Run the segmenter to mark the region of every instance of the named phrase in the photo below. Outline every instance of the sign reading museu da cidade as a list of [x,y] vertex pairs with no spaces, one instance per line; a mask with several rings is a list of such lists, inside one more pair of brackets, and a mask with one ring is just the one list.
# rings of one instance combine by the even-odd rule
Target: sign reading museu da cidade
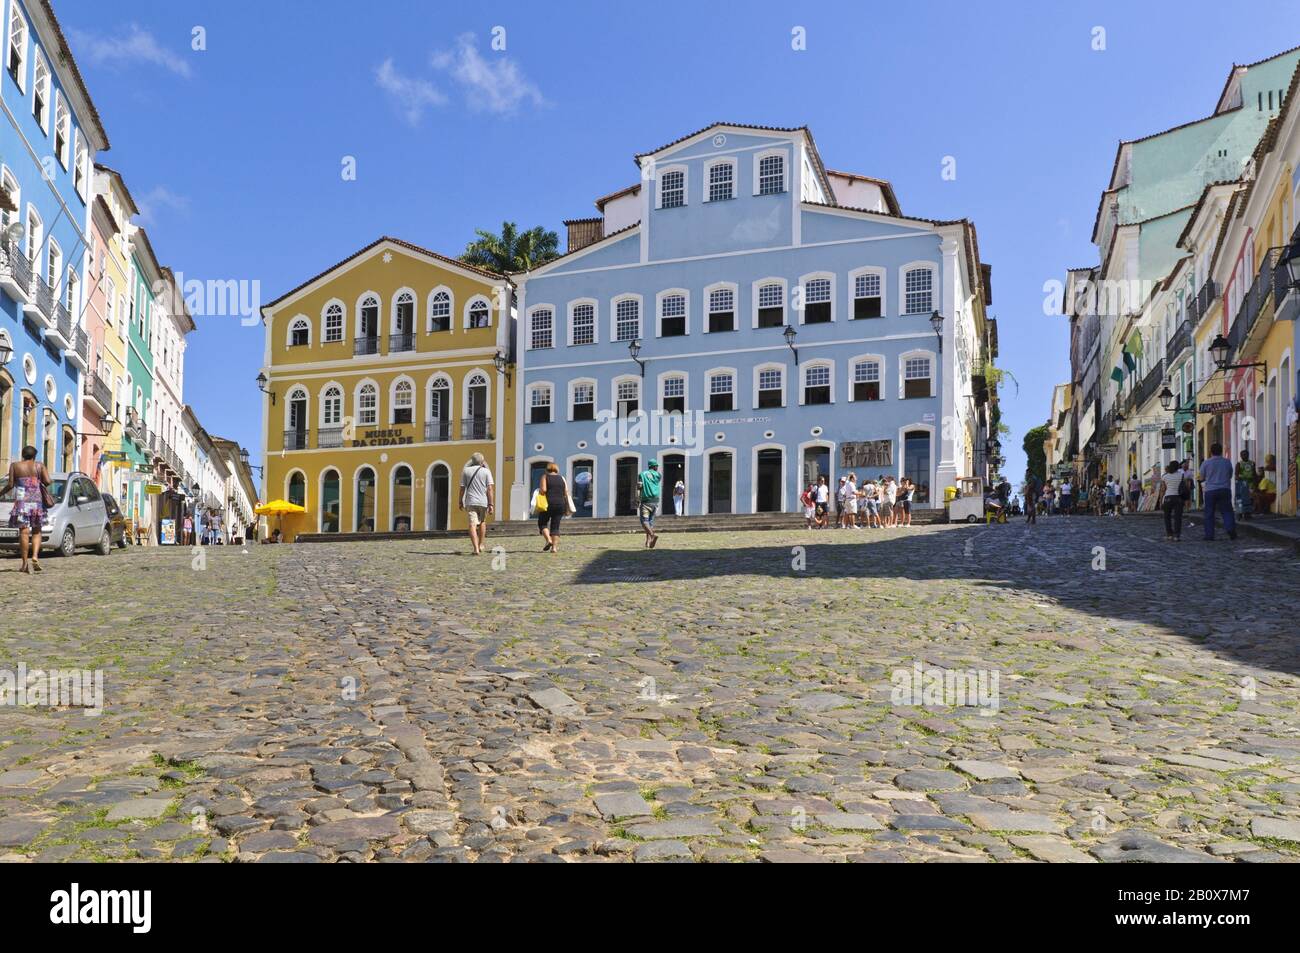
[[352,441],[352,447],[371,447],[405,445],[414,443],[414,435],[399,427],[398,428],[376,429],[357,432]]

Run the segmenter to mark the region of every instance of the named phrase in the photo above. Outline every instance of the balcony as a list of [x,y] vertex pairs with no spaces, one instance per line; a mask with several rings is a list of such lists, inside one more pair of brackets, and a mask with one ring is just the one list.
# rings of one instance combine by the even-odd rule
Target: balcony
[[426,422],[425,427],[425,438],[426,442],[445,442],[451,440],[452,426],[451,420],[435,420]]
[[344,446],[343,432],[343,427],[335,427],[333,428],[320,428],[317,432],[317,448],[338,448]]
[[379,354],[379,338],[376,336],[354,338],[354,356],[371,355]]
[[113,400],[111,390],[108,384],[96,375],[91,375],[86,378],[87,383],[83,397],[95,407],[101,416],[111,413],[113,406]]
[[400,332],[389,335],[389,353],[415,351],[415,334],[412,332]]
[[29,301],[25,303],[23,307],[26,315],[34,320],[40,327],[48,329],[54,326],[54,298],[53,291],[43,278],[34,275],[32,279],[32,293]]
[[1191,347],[1191,331],[1195,322],[1189,320],[1181,323],[1167,345],[1166,356],[1166,362],[1168,366],[1173,366],[1184,351]]
[[1141,408],[1156,395],[1162,386],[1165,375],[1165,363],[1162,359],[1150,369],[1135,390],[1134,407]]
[[471,417],[460,420],[460,440],[493,440],[493,436],[490,417]]
[[46,341],[51,342],[61,350],[70,347],[75,339],[75,332],[70,313],[62,302],[55,302],[53,322],[46,335]]
[[16,301],[23,304],[30,300],[31,274],[29,262],[23,253],[11,242],[3,240],[0,244],[0,287]]
[[1228,335],[1234,362],[1243,362],[1255,354],[1270,326],[1275,312],[1275,301],[1280,302],[1285,295],[1285,270],[1277,267],[1283,248],[1268,249],[1263,258],[1254,280],[1241,302]]
[[1192,328],[1196,327],[1218,297],[1220,288],[1213,279],[1207,279],[1195,296],[1187,302],[1188,321]]
[[301,450],[308,449],[309,437],[309,431],[305,429],[293,429],[284,431],[284,437],[283,450]]
[[65,355],[68,362],[78,367],[83,374],[89,371],[90,344],[89,337],[83,328],[75,327],[73,331],[75,337]]

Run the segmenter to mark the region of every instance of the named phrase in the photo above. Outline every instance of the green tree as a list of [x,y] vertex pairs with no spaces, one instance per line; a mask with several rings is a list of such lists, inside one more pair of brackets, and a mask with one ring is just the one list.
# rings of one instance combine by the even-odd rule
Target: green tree
[[1028,461],[1027,469],[1042,481],[1046,481],[1046,459],[1044,447],[1044,441],[1049,437],[1049,429],[1047,423],[1033,428],[1026,432],[1022,445]]
[[499,234],[483,229],[475,229],[477,237],[468,243],[460,259],[468,264],[503,274],[526,271],[559,256],[559,239],[557,233],[538,226],[521,232],[514,222],[504,221]]

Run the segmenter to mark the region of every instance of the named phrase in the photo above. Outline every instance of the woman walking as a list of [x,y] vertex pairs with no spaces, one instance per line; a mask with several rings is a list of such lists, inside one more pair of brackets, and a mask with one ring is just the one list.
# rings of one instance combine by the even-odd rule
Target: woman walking
[[1164,515],[1167,541],[1180,541],[1182,528],[1184,507],[1186,499],[1187,486],[1181,464],[1177,461],[1171,461],[1162,477],[1163,487],[1162,507]]
[[546,500],[546,509],[540,512],[538,519],[539,530],[546,542],[543,552],[558,552],[561,520],[569,512],[569,493],[566,480],[559,474],[558,465],[552,462],[548,464],[539,484],[539,492]]
[[19,571],[27,573],[43,571],[39,560],[42,541],[41,532],[48,506],[53,504],[48,491],[50,481],[44,466],[36,460],[37,452],[34,446],[25,446],[22,451],[22,459],[11,463],[7,474],[4,492],[14,491],[15,501],[9,519],[9,526],[19,528],[19,549],[22,560]]

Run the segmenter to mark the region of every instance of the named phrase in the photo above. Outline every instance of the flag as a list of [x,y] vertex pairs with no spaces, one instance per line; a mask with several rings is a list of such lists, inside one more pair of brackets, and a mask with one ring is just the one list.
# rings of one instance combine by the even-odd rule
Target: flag
[[1122,385],[1124,378],[1124,371],[1118,364],[1112,371],[1110,377],[1118,384]]
[[1126,346],[1122,353],[1123,362],[1130,372],[1132,372],[1136,370],[1137,363],[1132,353],[1128,350]]
[[1143,341],[1140,333],[1135,330],[1130,337],[1126,350],[1133,354],[1135,358],[1142,358],[1144,351]]

